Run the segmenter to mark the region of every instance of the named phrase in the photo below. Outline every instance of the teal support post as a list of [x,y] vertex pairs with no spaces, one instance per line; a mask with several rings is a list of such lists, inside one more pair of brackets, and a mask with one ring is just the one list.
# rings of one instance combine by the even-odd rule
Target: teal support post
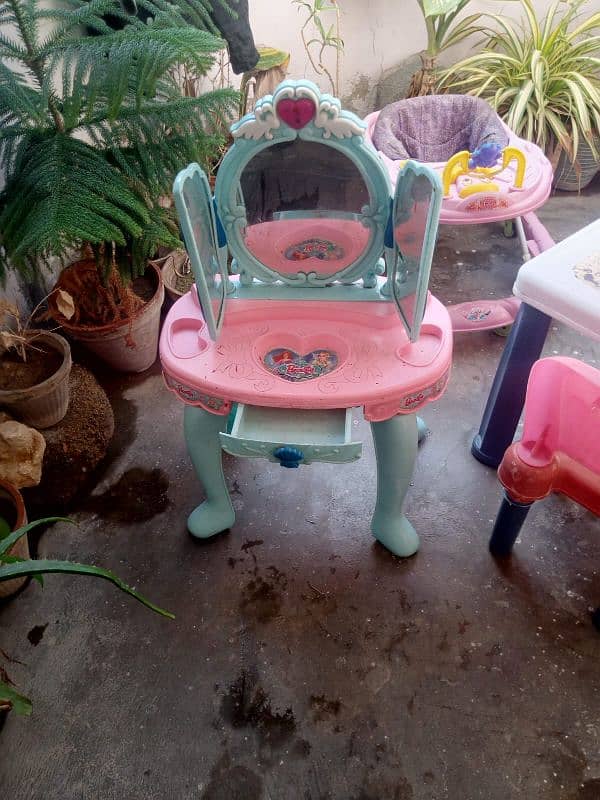
[[235,520],[235,514],[226,485],[223,472],[221,443],[219,434],[227,428],[227,416],[212,414],[200,408],[186,405],[184,413],[184,431],[189,454],[198,477],[204,488],[206,500],[193,511],[188,518],[187,527],[192,535],[199,538],[208,538],[232,526]]
[[411,556],[418,550],[419,540],[414,528],[403,513],[403,503],[413,475],[417,451],[417,423],[415,414],[395,416],[386,421],[371,423],[377,462],[377,500],[371,528],[374,537],[394,554],[403,557]]

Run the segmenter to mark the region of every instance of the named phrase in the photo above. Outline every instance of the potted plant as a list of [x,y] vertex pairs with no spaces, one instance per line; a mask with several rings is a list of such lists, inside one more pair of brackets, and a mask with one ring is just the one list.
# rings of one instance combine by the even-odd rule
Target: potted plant
[[[68,342],[55,332],[31,329],[30,324],[33,315],[22,325],[18,308],[0,298],[0,405],[15,414],[22,422],[35,428],[47,428],[60,422],[67,412],[69,401],[69,378],[71,370],[71,354]],[[56,301],[64,314],[69,315],[69,305],[59,297]]]
[[[27,522],[26,512],[22,496],[16,487],[4,480],[0,480],[0,545],[12,531],[22,528]],[[16,540],[4,555],[5,559],[15,558],[25,560],[29,559],[29,550],[27,537],[23,536]],[[0,583],[0,599],[3,599],[17,592],[27,581],[27,577],[17,577]]]
[[[62,273],[56,286],[73,298],[73,317],[68,321],[50,296],[50,313],[71,335],[84,341],[117,368],[140,371],[155,361],[162,288],[159,270],[147,265],[160,246],[181,247],[174,211],[160,199],[170,194],[172,179],[181,166],[191,161],[209,162],[221,142],[218,133],[206,133],[206,121],[224,116],[236,106],[237,94],[228,87],[185,98],[173,76],[173,66],[186,63],[197,74],[206,74],[223,44],[219,38],[194,26],[194,1],[167,4],[159,0],[140,0],[137,5],[149,14],[147,21],[127,13],[117,0],[68,0],[51,9],[40,0],[0,2],[0,112],[0,164],[6,175],[6,184],[0,195],[1,276],[10,266],[31,280],[40,265],[57,256],[63,263],[77,253],[84,255]],[[111,28],[104,19],[107,14],[123,23],[120,29]]]
[[[344,42],[341,36],[341,18],[338,0],[293,0],[299,11],[304,11],[306,16],[300,30],[300,35],[304,49],[310,64],[317,76],[327,78],[334,96],[339,97],[341,86],[341,71]],[[333,50],[335,55],[335,66],[333,74],[326,65],[324,55],[328,50]],[[332,17],[334,21],[327,28],[322,15]],[[306,37],[312,34],[311,38]]]
[[[461,60],[443,74],[441,84],[444,88],[480,96],[487,100],[516,134],[536,143],[546,152],[558,174],[562,167],[557,167],[560,158],[571,166],[577,175],[577,185],[569,188],[582,188],[592,179],[598,168],[598,133],[600,129],[600,81],[599,76],[600,12],[582,19],[582,12],[588,0],[573,0],[569,3],[554,0],[541,23],[537,19],[532,0],[519,0],[525,15],[518,25],[498,15],[490,15],[494,25],[486,28],[483,52]],[[584,173],[584,146],[592,153],[591,168]]]
[[[24,581],[30,576],[42,583],[42,575],[53,573],[62,573],[84,575],[105,579],[158,614],[173,619],[175,615],[157,606],[126,584],[114,574],[108,570],[90,565],[51,559],[30,559],[26,544],[24,549],[18,550],[19,543],[26,540],[27,533],[37,526],[59,521],[70,521],[55,517],[38,520],[28,524],[23,524],[24,516],[21,501],[16,519],[18,527],[10,532],[11,521],[15,514],[7,520],[2,515],[6,512],[0,493],[0,589],[16,580]],[[13,709],[16,713],[26,715],[31,713],[31,701],[15,690],[4,669],[0,667],[0,713]]]
[[407,97],[425,96],[436,93],[436,85],[438,81],[438,61],[440,54],[450,47],[459,43],[469,36],[479,31],[478,21],[481,15],[477,13],[464,17],[461,21],[456,20],[471,0],[417,0],[420,9],[424,19],[427,36],[427,49],[420,54],[422,64],[422,68],[412,76],[411,83],[407,93]]

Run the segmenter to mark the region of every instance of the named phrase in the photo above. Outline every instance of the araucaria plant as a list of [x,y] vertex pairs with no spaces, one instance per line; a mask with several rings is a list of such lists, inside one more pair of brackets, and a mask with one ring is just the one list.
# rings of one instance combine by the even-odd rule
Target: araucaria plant
[[30,278],[42,262],[53,256],[63,258],[75,249],[90,245],[107,278],[115,264],[124,276],[140,275],[159,245],[180,247],[174,216],[161,200],[170,193],[173,175],[189,161],[209,162],[220,149],[219,136],[206,131],[224,130],[213,121],[224,120],[237,105],[237,93],[225,87],[193,97],[184,97],[174,77],[174,67],[182,64],[197,74],[206,74],[224,43],[207,28],[211,26],[207,0],[137,0],[138,15],[129,14],[118,0],[64,0],[54,8],[38,0],[0,0],[0,168],[6,175],[6,186],[0,194],[0,280],[10,266]]

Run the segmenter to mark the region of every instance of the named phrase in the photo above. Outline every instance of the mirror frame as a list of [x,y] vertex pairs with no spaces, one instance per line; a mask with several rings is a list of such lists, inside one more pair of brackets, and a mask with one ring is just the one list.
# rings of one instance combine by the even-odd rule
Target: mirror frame
[[[436,242],[443,196],[441,179],[435,171],[423,163],[410,160],[399,171],[392,207],[391,221],[394,240],[394,256],[388,278],[390,294],[396,305],[411,342],[415,342],[419,336],[426,305],[431,267]],[[395,222],[399,203],[403,200],[402,193],[406,190],[408,178],[413,180],[420,176],[425,176],[431,187],[431,194],[419,263],[415,293],[415,300],[412,325],[403,311],[400,301],[414,294],[411,292],[400,299],[396,293],[396,279],[402,259],[401,243],[397,239]]]
[[[322,287],[335,282],[352,283],[372,271],[383,251],[384,233],[389,214],[391,187],[388,175],[375,150],[365,138],[366,124],[351,112],[343,111],[339,100],[328,94],[322,94],[316,85],[308,80],[282,82],[273,95],[268,95],[257,102],[254,112],[245,116],[231,128],[234,143],[223,159],[217,175],[215,195],[219,217],[225,230],[230,251],[237,264],[242,285],[249,285],[255,279],[271,284],[276,281],[296,287]],[[371,232],[369,246],[353,263],[343,269],[325,276],[301,270],[283,274],[261,263],[247,248],[242,234],[247,224],[245,207],[239,197],[241,176],[244,169],[256,154],[276,143],[298,139],[324,144],[342,152],[352,161],[359,171],[368,191],[369,203],[361,209],[360,220]],[[293,103],[300,100],[313,102],[315,111],[312,119],[298,128],[289,126],[278,114],[278,107],[282,100]]]
[[[219,254],[217,229],[212,196],[206,175],[197,163],[192,163],[176,176],[173,186],[173,193],[180,226],[194,275],[198,299],[211,339],[216,341],[223,322],[228,282],[226,264]],[[212,271],[202,263],[184,193],[190,189],[199,202],[206,206],[212,240],[211,244],[214,256],[216,270]],[[218,295],[212,281],[210,287],[206,276],[213,276],[220,273],[221,281],[221,296]],[[220,300],[218,319],[215,318],[212,301],[215,296]]]

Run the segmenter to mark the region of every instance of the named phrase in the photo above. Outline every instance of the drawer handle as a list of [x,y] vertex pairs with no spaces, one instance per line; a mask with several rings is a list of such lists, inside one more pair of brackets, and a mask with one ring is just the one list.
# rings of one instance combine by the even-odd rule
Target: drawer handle
[[304,458],[304,454],[300,449],[288,446],[284,446],[277,448],[273,451],[273,455],[280,461],[280,466],[288,468],[297,468]]

